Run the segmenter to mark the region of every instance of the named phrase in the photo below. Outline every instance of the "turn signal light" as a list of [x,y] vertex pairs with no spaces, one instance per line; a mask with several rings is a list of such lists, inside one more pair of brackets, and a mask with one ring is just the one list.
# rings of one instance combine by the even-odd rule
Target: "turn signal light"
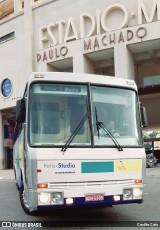
[[133,183],[138,184],[142,184],[142,180],[137,180],[139,179],[133,181],[135,182]]
[[48,184],[37,184],[37,188],[48,188]]

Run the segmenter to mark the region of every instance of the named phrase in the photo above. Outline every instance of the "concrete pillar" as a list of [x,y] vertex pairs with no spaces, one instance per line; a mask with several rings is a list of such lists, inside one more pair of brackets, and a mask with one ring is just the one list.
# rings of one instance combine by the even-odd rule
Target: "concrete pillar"
[[25,43],[26,51],[25,49],[26,58],[25,56],[26,62],[26,70],[23,72],[25,73],[27,78],[33,71],[34,56],[33,51],[34,50],[33,45],[33,26],[32,9],[32,0],[26,0],[28,1],[24,1],[24,23],[25,39]]
[[20,0],[14,0],[14,13],[15,15],[18,14],[21,7],[20,6],[21,3]]
[[133,55],[131,51],[129,49],[125,44],[120,44],[122,45],[115,46],[114,49],[114,57],[115,73],[115,77],[119,77],[122,78],[135,80],[135,76],[134,63]]
[[72,54],[73,52],[73,72],[78,73],[88,73],[93,74],[94,72],[94,66],[91,60],[81,52],[82,48],[82,44],[81,43],[77,44],[76,42],[75,47],[72,47],[73,51]]
[[4,153],[3,142],[4,138],[3,131],[2,116],[1,110],[0,112],[0,170],[3,169],[4,169]]

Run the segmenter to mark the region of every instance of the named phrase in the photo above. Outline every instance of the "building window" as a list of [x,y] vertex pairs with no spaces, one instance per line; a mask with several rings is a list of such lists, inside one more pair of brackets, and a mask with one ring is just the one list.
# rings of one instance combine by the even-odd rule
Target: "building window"
[[[41,3],[42,0],[32,0],[32,5],[36,4],[39,3],[37,4]],[[24,1],[21,2],[22,6],[21,4],[22,9],[24,9],[24,3],[25,5]]]
[[160,85],[160,75],[155,75],[157,76],[148,76],[143,78],[143,85],[145,88],[145,86]]
[[9,79],[5,79],[2,83],[1,88],[2,95],[5,97],[9,97],[11,95],[12,89],[12,84],[10,80]]

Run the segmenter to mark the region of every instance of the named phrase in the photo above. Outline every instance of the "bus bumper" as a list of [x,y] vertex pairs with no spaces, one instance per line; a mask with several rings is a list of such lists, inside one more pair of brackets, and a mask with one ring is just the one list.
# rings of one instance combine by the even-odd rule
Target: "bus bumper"
[[37,207],[37,210],[45,210],[62,209],[73,208],[90,207],[110,207],[114,205],[125,204],[137,203],[140,204],[143,202],[143,199],[131,200],[125,201],[121,199],[120,201],[115,201],[113,200],[113,196],[105,196],[103,201],[97,201],[89,202],[85,202],[85,198],[84,197],[74,198],[74,203],[72,204],[54,205],[41,205]]
[[32,207],[31,210],[58,209],[62,209],[78,207],[87,207],[98,206],[96,207],[102,206],[106,207],[109,206],[123,204],[139,203],[139,204],[143,202],[143,196],[142,187],[144,186],[140,185],[142,186],[133,186],[122,188],[105,188],[101,189],[91,188],[85,190],[81,188],[82,189],[63,189],[54,190],[52,189],[44,189],[30,190],[29,195],[30,199],[29,200],[31,201],[29,206]]

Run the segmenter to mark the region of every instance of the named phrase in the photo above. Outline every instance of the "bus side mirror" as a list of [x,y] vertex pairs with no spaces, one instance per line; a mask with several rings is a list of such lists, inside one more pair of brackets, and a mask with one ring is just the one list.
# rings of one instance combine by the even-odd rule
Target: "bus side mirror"
[[142,127],[146,127],[148,125],[147,116],[147,115],[145,107],[140,104],[140,111],[141,119]]
[[19,123],[24,123],[25,121],[25,99],[20,99],[22,100],[17,100],[16,107],[16,122]]

